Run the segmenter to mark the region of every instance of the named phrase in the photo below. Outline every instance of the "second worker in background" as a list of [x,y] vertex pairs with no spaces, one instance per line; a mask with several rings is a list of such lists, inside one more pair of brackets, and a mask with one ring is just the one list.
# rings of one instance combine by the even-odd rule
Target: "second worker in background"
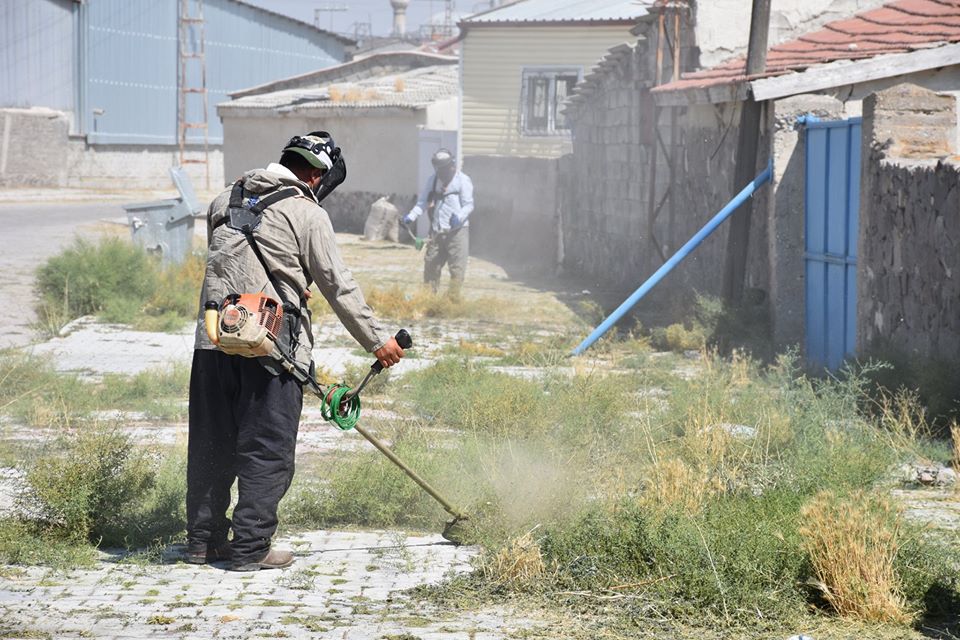
[[474,210],[473,187],[471,179],[457,168],[456,160],[452,153],[445,149],[440,149],[433,156],[431,161],[435,171],[420,191],[416,204],[403,220],[404,224],[410,224],[426,212],[430,222],[430,239],[426,247],[424,271],[424,283],[432,288],[434,292],[438,291],[443,266],[447,264],[451,279],[449,293],[451,298],[458,300],[465,276],[469,251],[469,217]]

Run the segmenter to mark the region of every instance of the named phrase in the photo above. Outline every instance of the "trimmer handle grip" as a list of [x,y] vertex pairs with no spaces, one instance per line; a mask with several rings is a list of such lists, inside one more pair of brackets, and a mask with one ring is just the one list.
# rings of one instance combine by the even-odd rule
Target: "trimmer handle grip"
[[[411,348],[413,344],[412,338],[406,329],[401,329],[396,333],[395,338],[400,347],[405,350]],[[381,373],[384,367],[378,360],[371,367],[375,373]]]

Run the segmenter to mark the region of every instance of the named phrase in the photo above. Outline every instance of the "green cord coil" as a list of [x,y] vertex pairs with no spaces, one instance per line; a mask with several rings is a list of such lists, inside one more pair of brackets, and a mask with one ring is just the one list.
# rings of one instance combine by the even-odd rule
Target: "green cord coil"
[[343,384],[335,384],[324,394],[321,404],[321,416],[326,420],[333,423],[340,429],[345,431],[353,428],[357,423],[359,419],[361,406],[359,396],[354,396],[348,399],[345,411],[341,411],[341,403],[345,395],[350,392],[351,388]]

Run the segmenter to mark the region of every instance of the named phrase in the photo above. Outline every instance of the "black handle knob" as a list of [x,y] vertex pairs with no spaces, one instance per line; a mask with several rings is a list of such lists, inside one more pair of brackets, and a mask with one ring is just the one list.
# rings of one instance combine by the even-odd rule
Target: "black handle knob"
[[[395,334],[395,338],[402,349],[410,349],[413,345],[412,338],[406,329],[402,329]],[[381,373],[384,367],[378,360],[372,365],[372,369],[377,373]]]

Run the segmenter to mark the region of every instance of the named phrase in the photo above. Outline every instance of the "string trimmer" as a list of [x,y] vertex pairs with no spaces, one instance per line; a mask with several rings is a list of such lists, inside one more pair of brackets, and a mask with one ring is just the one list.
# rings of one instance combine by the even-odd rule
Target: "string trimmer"
[[[214,300],[205,305],[205,323],[208,337],[225,352],[254,357],[271,357],[321,399],[321,416],[345,432],[353,428],[441,505],[454,518],[445,524],[442,534],[445,539],[460,545],[459,524],[469,518],[456,508],[425,480],[398,457],[390,448],[359,424],[361,408],[360,393],[373,377],[381,373],[384,367],[379,361],[375,362],[359,385],[353,389],[340,382],[324,389],[317,380],[278,345],[277,336],[283,321],[283,308],[277,301],[261,293],[230,296],[218,305]],[[402,349],[410,349],[414,343],[406,330],[402,329],[394,336]]]
[[[360,393],[371,379],[383,371],[383,365],[376,360],[358,387],[352,389],[344,384],[335,384],[325,390],[311,377],[307,380],[312,391],[321,398],[321,415],[343,431],[354,429],[441,505],[454,519],[447,522],[442,533],[444,538],[457,544],[461,544],[458,525],[468,517],[455,507],[424,479],[404,462],[386,445],[358,423],[361,409]],[[395,337],[402,349],[409,349],[413,346],[412,338],[405,329],[401,329]]]

